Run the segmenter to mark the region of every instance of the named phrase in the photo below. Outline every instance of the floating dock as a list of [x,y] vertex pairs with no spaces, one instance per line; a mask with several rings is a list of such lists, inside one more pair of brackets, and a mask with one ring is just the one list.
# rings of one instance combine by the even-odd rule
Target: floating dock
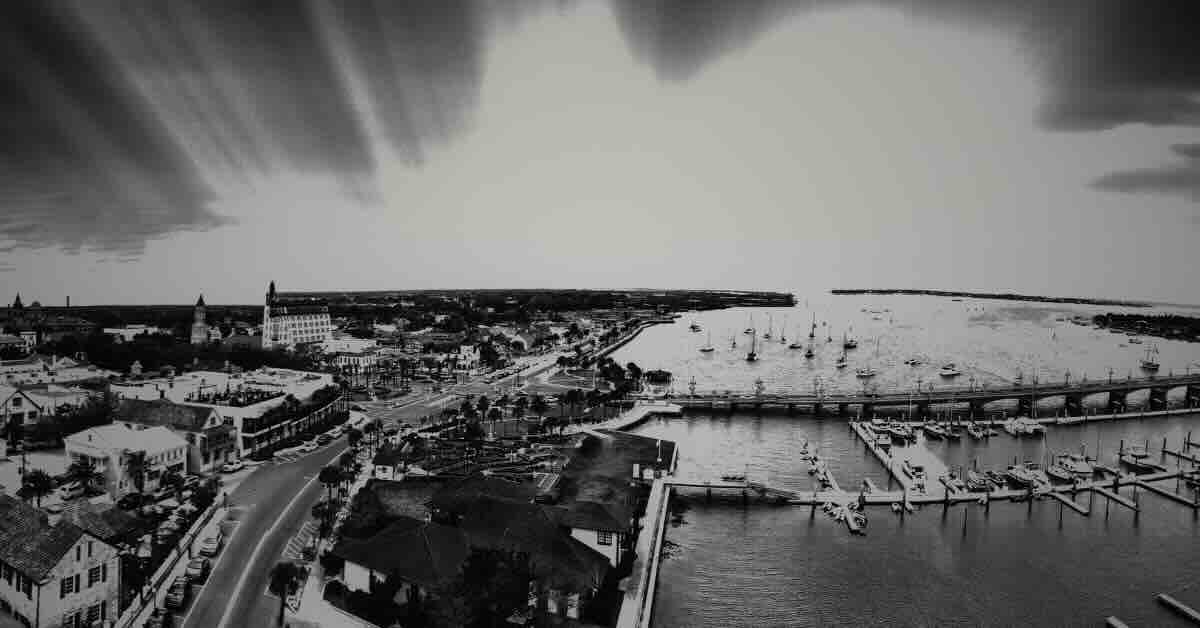
[[1090,511],[1062,493],[1053,491],[1050,492],[1046,493],[1046,495],[1058,501],[1069,508],[1084,516],[1090,516]]
[[1117,494],[1110,490],[1097,485],[1093,485],[1088,489],[1113,501],[1134,511],[1139,511],[1139,506],[1130,500]]
[[1200,625],[1200,613],[1189,606],[1184,604],[1173,597],[1165,593],[1160,593],[1156,598],[1158,602],[1169,608],[1178,614],[1191,621],[1193,624]]
[[1135,484],[1148,491],[1174,501],[1192,509],[1196,509],[1200,508],[1200,503],[1174,492],[1138,479]]

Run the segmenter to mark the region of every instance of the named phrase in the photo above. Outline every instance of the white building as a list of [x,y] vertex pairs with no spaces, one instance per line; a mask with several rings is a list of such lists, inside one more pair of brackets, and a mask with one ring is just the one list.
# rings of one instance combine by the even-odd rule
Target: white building
[[60,520],[52,523],[48,516],[27,503],[7,495],[0,495],[0,616],[7,615],[23,625],[35,628],[55,628],[105,625],[119,618],[120,564],[117,549],[72,523]]
[[158,327],[138,324],[121,327],[111,328],[103,328],[102,333],[111,336],[116,340],[120,342],[128,342],[142,335],[153,335],[165,332]]
[[112,383],[109,390],[119,398],[149,401],[163,399],[186,405],[215,410],[222,420],[231,421],[238,431],[238,456],[246,456],[260,440],[256,436],[260,430],[254,427],[254,421],[269,410],[283,404],[289,395],[300,401],[308,400],[316,391],[334,384],[332,374],[281,369],[263,368],[258,370],[242,373],[227,373],[216,371],[196,371],[169,378],[135,379]]
[[272,280],[269,287],[264,308],[262,328],[263,337],[262,342],[263,349],[282,348],[291,348],[298,344],[323,342],[332,338],[332,323],[327,305],[311,304],[284,305],[277,302],[275,285]]
[[138,430],[126,424],[109,424],[88,429],[68,436],[64,439],[66,452],[71,462],[82,460],[88,463],[105,477],[105,491],[115,499],[139,490],[137,479],[130,474],[134,460],[140,459],[142,474],[140,492],[151,493],[158,490],[161,478],[166,472],[185,473],[188,456],[188,441],[163,425]]
[[48,358],[34,354],[21,359],[0,361],[0,384],[15,386],[55,383],[62,384],[103,378],[116,373],[94,367],[83,365],[69,358],[56,356]]
[[627,535],[632,531],[633,523],[632,514],[616,505],[584,501],[578,501],[563,507],[559,512],[558,520],[560,524],[569,528],[571,536],[607,558],[613,567],[618,565],[623,555]]
[[336,367],[344,369],[348,367],[356,369],[360,372],[373,367],[377,364],[380,356],[378,344],[375,340],[369,339],[345,338],[332,338],[323,342],[323,350],[330,363]]

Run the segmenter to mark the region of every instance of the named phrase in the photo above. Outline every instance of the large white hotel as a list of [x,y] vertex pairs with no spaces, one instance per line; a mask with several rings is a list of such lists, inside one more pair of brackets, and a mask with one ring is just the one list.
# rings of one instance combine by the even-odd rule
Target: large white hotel
[[281,348],[289,348],[298,344],[322,342],[332,339],[332,324],[328,306],[323,304],[294,304],[282,305],[277,302],[275,282],[271,281],[265,302],[262,327],[262,345],[264,349]]

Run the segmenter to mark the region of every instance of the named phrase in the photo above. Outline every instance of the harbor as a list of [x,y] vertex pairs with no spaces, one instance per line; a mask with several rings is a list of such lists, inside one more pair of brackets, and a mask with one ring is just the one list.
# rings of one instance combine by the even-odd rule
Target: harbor
[[[1174,372],[1166,395],[1139,386],[1164,384],[1170,368],[1152,377],[1125,377],[1124,404],[1111,404],[1092,378],[1077,417],[1068,412],[1065,394],[990,400],[979,413],[955,381],[939,381],[926,414],[919,413],[896,374],[921,368],[885,359],[878,361],[879,386],[856,391],[852,372],[839,381],[829,348],[810,359],[777,343],[759,342],[759,360],[748,363],[731,350],[678,354],[684,365],[666,363],[677,375],[673,390],[655,403],[678,407],[679,413],[627,412],[611,422],[636,433],[670,439],[679,445],[678,469],[663,482],[681,514],[663,519],[649,622],[637,625],[815,625],[814,617],[851,617],[851,623],[870,622],[867,608],[887,603],[901,625],[956,622],[1006,625],[1035,623],[1027,605],[1000,605],[975,596],[946,597],[946,584],[925,585],[921,575],[948,569],[947,578],[965,588],[976,582],[1053,607],[1037,616],[1042,623],[1096,625],[1111,617],[1130,626],[1173,625],[1179,619],[1154,597],[1198,576],[1195,565],[1168,560],[1171,544],[1150,544],[1149,538],[1186,538],[1198,511],[1194,469],[1200,462],[1200,428],[1188,388],[1196,374]],[[1020,571],[1030,561],[1055,560],[1093,587],[1124,586],[1119,606],[1074,593],[1078,585],[1069,579],[1049,587],[995,579],[977,569]],[[613,357],[657,367],[644,346],[685,323],[652,328]],[[1118,575],[1110,586],[1085,575],[1097,569],[1147,569],[1157,575],[1152,588]],[[981,387],[982,370],[1032,373],[1031,366],[978,365],[959,359]],[[1061,480],[1071,455],[1091,466],[1090,475]],[[862,583],[855,590],[809,586],[817,573],[829,581]],[[1026,486],[1008,480],[1009,467],[1028,470],[1037,481]],[[1029,389],[988,379],[991,396]],[[918,561],[901,571],[879,555]],[[793,596],[808,601],[803,614],[783,601]],[[804,378],[821,378],[818,391],[804,391]],[[850,405],[844,411],[827,401],[837,393]],[[1058,329],[1060,337],[1087,331],[1077,325]],[[897,391],[883,403],[864,407],[861,402],[878,400],[889,389]],[[1071,599],[1071,606],[1050,603],[1050,594]],[[752,578],[762,568],[775,575],[769,581]],[[711,312],[707,316],[737,320],[733,312]],[[705,331],[722,325],[696,317]],[[911,438],[893,437],[890,428],[915,435]]]

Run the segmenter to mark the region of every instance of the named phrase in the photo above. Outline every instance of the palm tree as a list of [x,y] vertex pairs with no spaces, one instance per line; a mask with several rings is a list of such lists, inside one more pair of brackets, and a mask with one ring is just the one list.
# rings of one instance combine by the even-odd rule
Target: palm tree
[[340,483],[342,479],[341,473],[337,467],[333,465],[327,465],[321,468],[318,477],[318,481],[322,483],[327,489],[327,499],[332,501],[332,491],[333,487]]
[[96,469],[91,463],[83,459],[77,459],[70,464],[66,472],[67,477],[74,481],[79,482],[83,487],[86,492],[90,488],[98,481],[103,481],[103,474]]
[[365,437],[367,438],[369,446],[373,446],[375,439],[375,435],[378,431],[378,427],[375,422],[370,422],[365,425],[362,430]]
[[363,438],[363,431],[357,428],[350,428],[347,432],[347,439],[350,447],[355,448],[360,444]]
[[280,598],[278,621],[278,626],[284,626],[284,615],[287,597],[290,593],[299,577],[300,570],[295,563],[284,561],[275,564],[270,573],[269,590]]
[[547,406],[545,399],[539,393],[533,396],[531,404],[531,410],[540,417],[545,413]]
[[136,492],[142,493],[144,488],[146,468],[145,451],[126,450],[123,457],[124,471],[133,483]]
[[486,416],[490,406],[490,402],[486,395],[480,395],[476,404],[477,409],[480,416]]
[[22,488],[27,495],[35,498],[37,507],[40,507],[40,502],[42,498],[51,494],[54,490],[54,482],[50,475],[43,470],[39,469],[32,469],[25,474],[22,479]]

